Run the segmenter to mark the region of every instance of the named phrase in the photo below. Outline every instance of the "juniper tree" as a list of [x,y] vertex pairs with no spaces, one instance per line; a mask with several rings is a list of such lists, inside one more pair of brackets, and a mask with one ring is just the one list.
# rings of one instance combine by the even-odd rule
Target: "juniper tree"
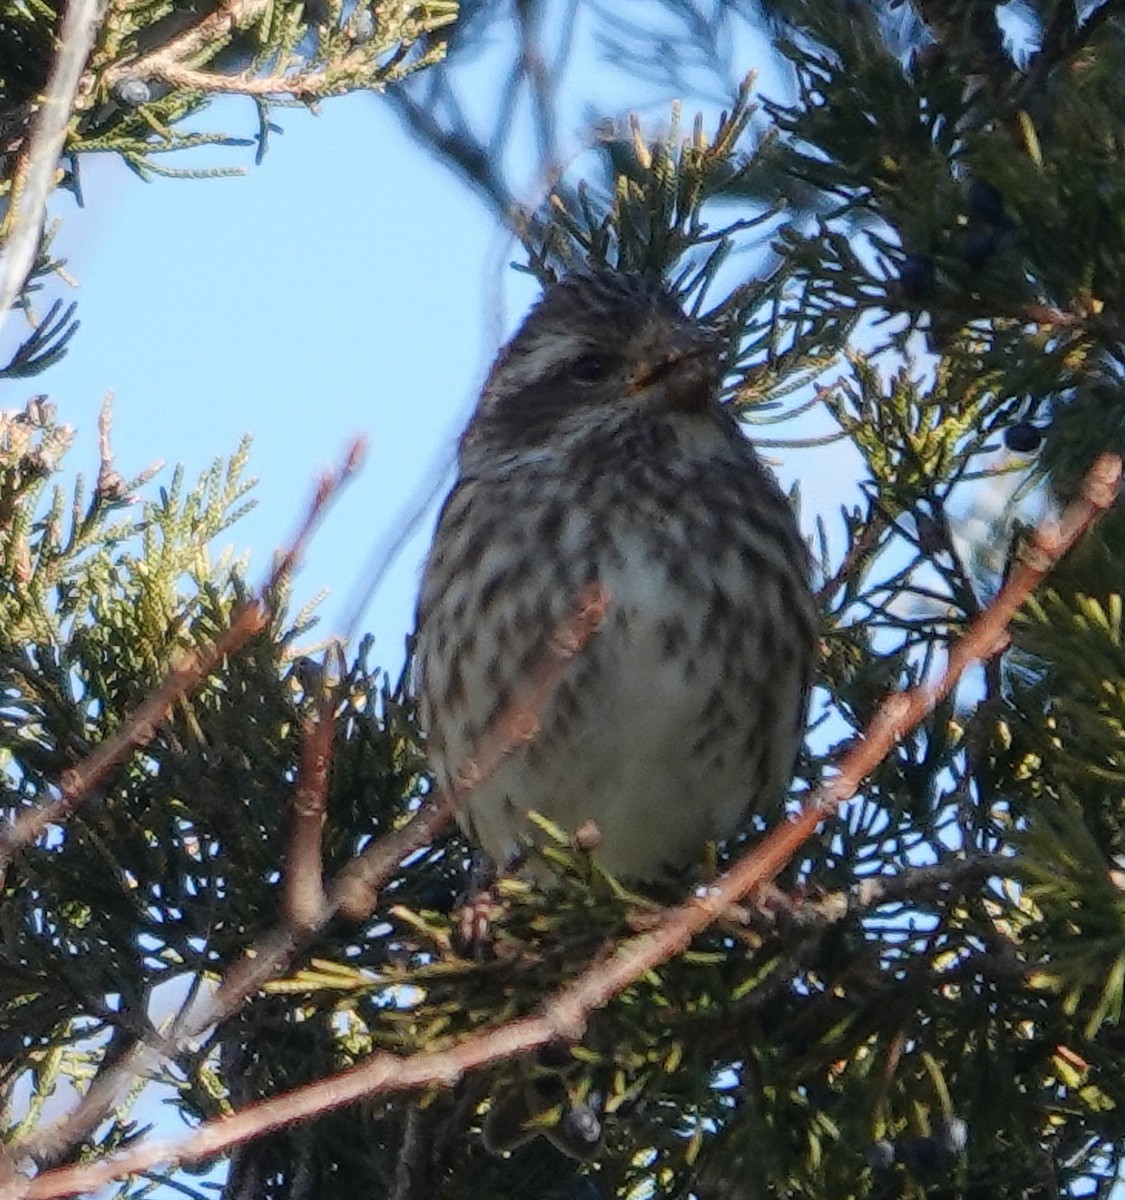
[[[946,648],[984,609],[1028,549],[1030,513],[1073,496],[1098,452],[1122,449],[1120,278],[1125,278],[1125,177],[1116,169],[1125,118],[1124,7],[1039,1],[1008,14],[987,3],[666,3],[658,6],[669,53],[630,15],[583,5],[639,79],[700,87],[699,63],[745,68],[722,39],[741,22],[764,21],[792,75],[788,97],[733,89],[721,120],[603,123],[583,181],[565,172],[542,209],[513,213],[503,163],[457,107],[461,62],[493,20],[517,19],[524,34],[512,78],[539,92],[539,150],[553,158],[550,92],[527,66],[546,13],[540,5],[472,5],[448,59],[389,93],[411,128],[491,201],[522,235],[521,265],[545,280],[585,263],[662,273],[727,339],[729,403],[772,436],[801,438],[803,411],[850,445],[861,470],[857,502],[806,526],[819,560],[822,658],[815,721],[793,788],[797,800],[867,725],[885,696],[935,676]],[[1107,1195],[1123,1148],[1120,1013],[1125,964],[1121,859],[1121,517],[1116,511],[1057,569],[1013,625],[1011,645],[896,745],[853,800],[777,881],[601,1006],[581,1040],[551,1047],[544,1062],[502,1058],[427,1089],[391,1090],[259,1137],[231,1154],[228,1195],[553,1196]],[[316,774],[307,749],[326,727],[332,738],[321,856],[328,879],[417,809],[428,789],[408,678],[387,680],[365,646],[317,664],[294,652],[306,620],[286,617],[280,580],[263,621],[58,828],[14,854],[5,878],[1,1005],[10,1142],[31,1138],[43,1162],[126,1146],[142,1135],[124,1108],[75,1145],[52,1144],[44,1104],[64,1078],[84,1089],[162,1038],[151,1024],[152,989],[174,977],[205,994],[255,946],[277,970],[158,1071],[190,1121],[209,1120],[391,1051],[403,1059],[459,1046],[528,1014],[679,898],[630,895],[563,839],[547,850],[562,882],[550,893],[514,878],[501,883],[488,955],[472,956],[456,937],[468,849],[448,826],[365,901],[338,905],[328,924],[294,922],[280,899],[302,812],[281,814]],[[208,562],[205,546],[242,503],[240,454],[188,490],[102,476],[90,495],[49,491],[70,432],[37,400],[6,420],[2,453],[5,806],[12,815],[54,797],[185,653],[198,656],[240,612],[248,591],[237,562]],[[571,1165],[543,1138],[496,1159],[480,1144],[488,1094],[531,1073],[551,1078],[606,1125],[606,1148],[593,1164]],[[998,478],[1013,499],[996,516],[980,502]],[[729,860],[763,835],[753,827],[721,852]],[[788,448],[799,475],[813,451]]]

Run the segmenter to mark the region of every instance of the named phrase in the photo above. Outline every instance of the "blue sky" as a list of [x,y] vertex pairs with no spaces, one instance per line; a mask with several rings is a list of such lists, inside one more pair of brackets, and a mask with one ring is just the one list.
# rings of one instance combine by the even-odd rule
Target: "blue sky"
[[[339,626],[346,596],[372,546],[400,517],[408,499],[452,452],[452,443],[499,335],[481,282],[496,271],[500,246],[491,217],[447,171],[402,135],[393,116],[370,95],[332,100],[319,118],[296,108],[279,114],[284,130],[260,166],[237,178],[141,181],[117,159],[107,155],[83,162],[84,210],[60,196],[53,211],[64,220],[56,245],[77,280],[81,328],[62,362],[41,377],[7,384],[4,407],[16,407],[36,391],[48,391],[62,419],[79,429],[67,467],[97,472],[96,416],[106,390],[114,390],[114,442],[118,469],[128,477],[157,460],[185,463],[189,479],[250,432],[258,508],[223,539],[253,553],[252,579],[261,577],[273,548],[285,541],[303,508],[318,471],[335,461],[350,438],[364,433],[371,443],[367,463],[314,543],[297,583],[298,599],[331,589],[322,610],[325,632]],[[382,590],[364,625],[385,640],[388,659],[398,657],[410,613],[420,542]],[[251,116],[245,101],[214,105],[207,124],[243,130]],[[203,153],[212,165],[247,160],[250,151],[209,148]],[[514,276],[509,286],[520,309],[534,289]]]

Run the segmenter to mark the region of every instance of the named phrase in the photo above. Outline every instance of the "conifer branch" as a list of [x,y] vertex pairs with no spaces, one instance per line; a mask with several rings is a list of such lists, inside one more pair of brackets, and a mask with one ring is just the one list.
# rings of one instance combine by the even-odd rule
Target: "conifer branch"
[[50,824],[63,824],[106,778],[133,753],[150,741],[160,723],[165,720],[176,703],[200,685],[223,661],[264,629],[268,621],[266,610],[256,599],[240,606],[227,630],[209,646],[195,650],[172,668],[164,679],[138,707],[117,733],[100,745],[80,763],[63,774],[57,799],[27,808],[8,829],[0,831],[0,886],[4,880],[7,868],[19,851],[35,842]]
[[[411,13],[403,11],[399,21],[391,21],[386,42],[365,45],[333,59],[330,64],[322,69],[281,72],[264,76],[208,70],[189,65],[214,45],[226,43],[239,31],[268,16],[271,0],[229,0],[188,30],[148,55],[115,63],[103,76],[110,88],[130,80],[158,79],[178,89],[215,94],[237,94],[258,97],[286,96],[293,99],[312,100],[355,89],[357,71],[371,74],[369,86],[379,88],[413,70],[414,64],[402,67],[408,42],[403,40],[403,23]],[[427,33],[432,33],[452,23],[457,12],[455,3],[444,7],[432,5],[419,18]],[[389,59],[385,56],[397,41],[398,46]]]
[[1094,36],[1108,20],[1121,15],[1125,10],[1122,0],[1103,0],[1102,4],[1088,14],[1085,21],[1080,24],[1074,0],[1058,0],[1058,7],[1044,34],[1040,48],[1032,58],[1019,91],[1021,100],[1038,93],[1051,73],[1059,66],[1073,61],[1092,40]]
[[861,533],[848,550],[838,569],[821,585],[816,594],[816,599],[819,606],[826,606],[841,588],[847,586],[857,574],[862,571],[869,557],[876,547],[880,538],[886,529],[888,523],[884,514],[877,511],[865,524]]
[[[120,730],[60,777],[58,798],[26,808],[9,828],[0,831],[0,886],[15,855],[38,838],[50,824],[62,824],[131,754],[148,743],[176,704],[195,689],[228,657],[265,629],[270,618],[270,597],[293,571],[330,502],[361,463],[365,444],[358,440],[352,444],[338,472],[322,477],[302,522],[286,551],[278,559],[259,598],[239,604],[228,628],[209,646],[196,649],[172,666],[167,675],[126,720]],[[109,484],[108,408],[103,407],[100,425],[101,464],[99,487]]]
[[[232,1115],[208,1122],[186,1137],[173,1142],[149,1140],[90,1165],[62,1168],[0,1186],[0,1200],[47,1200],[92,1191],[126,1175],[199,1161],[270,1132],[371,1095],[408,1092],[435,1085],[449,1087],[469,1071],[500,1061],[518,1057],[556,1040],[580,1039],[590,1015],[647,972],[687,949],[693,938],[754,889],[772,880],[828,817],[849,799],[900,738],[919,724],[954,687],[970,664],[998,653],[1005,645],[1009,621],[1045,575],[1114,501],[1121,483],[1122,463],[1116,455],[1101,455],[1087,474],[1080,496],[1070,505],[1059,522],[1040,525],[1030,549],[991,605],[974,623],[952,651],[939,681],[891,697],[879,708],[863,740],[845,755],[833,780],[817,788],[795,818],[778,827],[709,886],[679,906],[668,910],[654,928],[624,941],[544,1002],[540,1013],[463,1039],[447,1049],[404,1056],[379,1052],[348,1071],[249,1106]],[[568,631],[559,645],[562,651],[575,643]],[[478,776],[470,769],[463,774],[467,786]],[[545,665],[537,674],[542,686],[549,673]],[[526,725],[526,714],[519,714],[515,727]]]
[[[952,648],[940,679],[933,685],[923,684],[907,692],[889,697],[878,709],[863,739],[845,756],[833,781],[818,787],[790,828],[812,826],[793,846],[794,851],[823,819],[854,795],[865,778],[881,763],[897,740],[916,727],[955,686],[970,665],[999,653],[1006,646],[1010,621],[1046,575],[1079,538],[1113,503],[1121,483],[1122,461],[1116,454],[1101,455],[1087,473],[1079,497],[1070,504],[1058,523],[1046,521],[1037,528],[1032,543],[995,598]],[[748,863],[774,839],[773,835],[737,866]],[[779,837],[779,850],[789,839]],[[769,861],[772,851],[763,856]]]
[[[64,822],[107,776],[134,752],[149,742],[175,705],[193,691],[226,659],[267,627],[272,616],[271,598],[296,568],[313,533],[330,505],[361,464],[366,444],[359,438],[349,446],[338,469],[321,477],[297,530],[284,552],[278,556],[259,597],[239,604],[227,629],[208,647],[195,650],[171,670],[159,686],[139,706],[116,735],[96,748],[83,762],[63,775],[59,799],[27,809],[8,831],[0,831],[0,886],[8,864],[19,850],[33,842],[49,824]],[[190,1034],[181,1032],[190,1015],[182,1013],[169,1037],[139,1043],[118,1066],[101,1075],[73,1111],[12,1150],[13,1157],[52,1158],[88,1134],[107,1114],[145,1068],[182,1046],[182,1041],[199,1034],[212,1022],[192,1022]],[[103,468],[108,450],[108,409],[104,408],[101,426]],[[316,771],[318,744],[313,745],[306,771]],[[305,777],[307,788],[318,786]]]
[[126,79],[159,76],[165,69],[173,69],[180,63],[197,57],[214,45],[227,43],[238,30],[252,23],[269,9],[271,0],[226,0],[213,12],[208,14],[196,24],[149,55],[117,64],[105,72],[105,80],[110,87]]
[[[256,943],[224,977],[212,998],[194,1013],[185,1013],[165,1039],[140,1046],[117,1067],[98,1080],[73,1111],[12,1150],[13,1159],[55,1157],[89,1133],[140,1074],[157,1059],[175,1057],[190,1040],[230,1017],[268,981],[286,967],[309,938],[337,914],[360,920],[373,910],[378,889],[407,855],[428,845],[432,838],[509,755],[530,742],[539,732],[541,714],[572,659],[582,652],[603,621],[610,600],[604,588],[594,583],[584,588],[572,613],[552,630],[543,653],[508,706],[486,730],[474,755],[456,772],[451,792],[429,800],[402,828],[377,840],[365,853],[342,871],[319,907],[314,902],[325,894],[306,878],[319,867],[320,838],[306,836],[298,850],[298,871],[303,873],[295,903],[287,897],[287,923]],[[330,746],[332,726],[324,711],[306,744],[298,790],[316,794],[311,811],[323,803],[327,766],[326,737]],[[330,494],[346,475],[325,478],[283,564],[290,563],[309,533]]]

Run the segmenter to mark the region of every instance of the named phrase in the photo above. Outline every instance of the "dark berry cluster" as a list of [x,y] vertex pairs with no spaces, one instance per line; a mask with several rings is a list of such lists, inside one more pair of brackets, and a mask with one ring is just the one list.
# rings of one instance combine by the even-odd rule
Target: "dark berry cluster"
[[942,1121],[931,1135],[902,1137],[895,1140],[881,1139],[872,1142],[867,1149],[866,1159],[874,1171],[888,1171],[898,1162],[917,1177],[930,1176],[945,1168],[965,1151],[968,1143],[968,1125],[964,1120],[954,1117]]

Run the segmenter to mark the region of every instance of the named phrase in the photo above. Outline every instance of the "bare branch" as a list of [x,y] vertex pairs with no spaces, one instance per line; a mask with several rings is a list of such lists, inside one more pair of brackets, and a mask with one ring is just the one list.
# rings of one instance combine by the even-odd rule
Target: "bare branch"
[[292,819],[284,882],[284,910],[287,921],[296,931],[313,930],[326,906],[322,875],[322,838],[334,733],[333,713],[334,696],[330,694],[318,704],[316,714],[303,724],[301,759],[297,785],[291,806]]
[[[866,914],[886,905],[938,898],[951,893],[961,893],[991,877],[1002,873],[1013,861],[1010,856],[982,853],[933,865],[907,868],[893,875],[880,875],[862,879],[857,885],[846,890],[795,898],[782,890],[764,885],[758,893],[765,902],[757,909],[743,914],[751,925],[785,924],[803,932],[817,933],[828,925]],[[793,947],[786,941],[786,950],[793,954]]]
[[350,443],[342,461],[334,473],[322,476],[301,524],[285,552],[277,562],[263,590],[264,596],[277,587],[281,581],[292,574],[304,553],[308,543],[331,503],[338,495],[342,488],[361,467],[366,453],[366,440],[358,437]]
[[[286,74],[257,77],[245,74],[230,75],[186,67],[175,63],[163,62],[152,65],[148,74],[177,88],[216,94],[230,94],[263,97],[276,96],[297,99],[320,98],[331,94],[334,87],[343,92],[350,87],[344,80],[349,66],[349,58],[345,57],[333,64],[331,70],[298,71]],[[366,54],[361,61],[367,62]]]
[[68,0],[60,34],[58,52],[53,63],[45,94],[14,178],[8,220],[8,237],[0,279],[0,332],[34,265],[49,196],[53,190],[58,162],[64,146],[72,109],[86,61],[90,53],[100,18],[101,0]]

